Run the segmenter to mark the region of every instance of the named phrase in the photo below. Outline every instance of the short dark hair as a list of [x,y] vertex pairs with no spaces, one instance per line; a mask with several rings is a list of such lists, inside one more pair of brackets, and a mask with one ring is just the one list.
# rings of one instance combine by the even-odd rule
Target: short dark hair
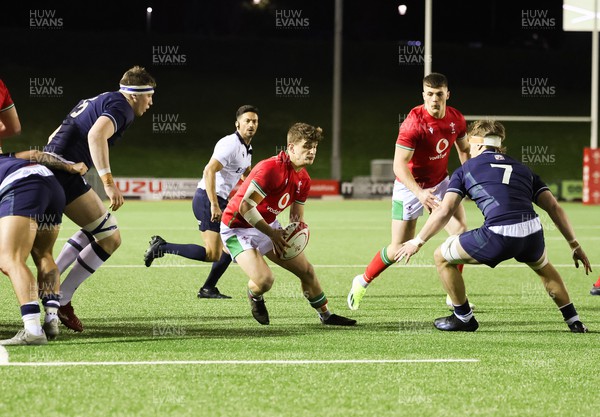
[[434,72],[424,77],[423,82],[423,84],[429,87],[434,88],[448,87],[448,81],[445,75],[444,75],[440,73],[436,73]]
[[237,119],[242,115],[245,113],[250,112],[257,113],[255,114],[259,115],[259,111],[257,107],[253,105],[241,105],[236,112],[236,119]]

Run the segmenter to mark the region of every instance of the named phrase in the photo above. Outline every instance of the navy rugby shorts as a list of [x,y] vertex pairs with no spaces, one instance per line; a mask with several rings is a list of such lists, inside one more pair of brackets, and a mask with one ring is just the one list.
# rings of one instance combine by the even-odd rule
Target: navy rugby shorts
[[[199,230],[202,232],[209,230],[218,233],[220,232],[220,221],[216,222],[211,222],[211,216],[210,201],[205,189],[197,188],[192,203],[193,212],[198,222]],[[218,197],[219,206],[222,212],[224,212],[229,200]]]
[[468,231],[459,236],[459,241],[464,250],[473,258],[482,264],[488,265],[493,268],[503,261],[513,258],[520,262],[527,263],[537,262],[542,257],[545,247],[543,229],[524,237],[510,237],[494,233],[485,226],[480,227],[480,228]]
[[0,193],[0,217],[11,216],[20,216],[32,218],[38,223],[38,226],[49,225],[58,225],[62,223],[62,217],[65,205],[65,196],[61,186],[53,176],[31,175],[16,181]]

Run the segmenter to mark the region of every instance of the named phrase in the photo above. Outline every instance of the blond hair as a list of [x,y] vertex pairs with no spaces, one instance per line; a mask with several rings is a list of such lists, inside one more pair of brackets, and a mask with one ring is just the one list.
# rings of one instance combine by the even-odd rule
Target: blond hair
[[[468,131],[468,136],[475,136],[484,137],[493,135],[501,137],[502,144],[504,141],[506,136],[505,127],[499,122],[495,120],[489,119],[485,119],[472,122],[469,126]],[[506,146],[501,146],[499,147],[490,147],[498,150],[499,152],[504,153],[506,152]]]
[[120,84],[129,86],[133,86],[148,85],[156,88],[156,82],[154,78],[146,71],[144,67],[138,66],[134,66],[126,71],[123,75],[120,81]]

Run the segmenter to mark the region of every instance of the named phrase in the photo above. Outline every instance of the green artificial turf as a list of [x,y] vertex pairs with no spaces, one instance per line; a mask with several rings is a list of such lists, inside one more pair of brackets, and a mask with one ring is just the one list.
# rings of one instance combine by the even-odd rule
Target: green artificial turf
[[[274,267],[276,282],[265,298],[271,318],[271,326],[261,326],[253,320],[245,294],[246,279],[237,265],[232,265],[217,286],[233,300],[198,300],[195,295],[209,270],[209,265],[167,255],[145,269],[142,257],[151,235],[159,234],[169,241],[181,243],[201,242],[189,201],[163,202],[127,202],[117,213],[124,243],[117,253],[78,290],[72,302],[86,329],[78,335],[61,326],[60,339],[40,347],[8,347],[11,363],[36,363],[44,366],[0,366],[1,390],[0,415],[12,416],[37,413],[47,416],[315,416],[435,416],[458,415],[483,416],[595,416],[600,405],[595,393],[600,382],[596,358],[600,325],[600,297],[589,296],[589,290],[597,275],[588,276],[573,267],[568,246],[546,216],[542,216],[550,259],[562,274],[581,317],[591,330],[589,334],[571,334],[534,273],[511,260],[495,268],[465,266],[465,282],[480,325],[478,332],[453,334],[437,331],[432,324],[434,318],[449,314],[432,260],[433,250],[446,238],[443,232],[427,244],[408,266],[394,265],[372,284],[358,312],[348,310],[345,299],[353,277],[361,272],[376,252],[389,241],[390,201],[310,201],[306,205],[306,220],[312,230],[307,254],[317,271],[333,311],[359,320],[355,328],[323,327],[302,295],[297,277]],[[594,267],[598,268],[598,208],[565,203],[578,236]],[[8,280],[0,280],[0,337],[9,338],[22,326],[15,298]],[[331,360],[425,360],[470,359],[474,362],[316,363]],[[279,363],[202,363],[148,364],[155,361],[216,361],[275,360]],[[469,227],[479,227],[482,218],[472,202],[466,202]],[[54,253],[76,229],[67,220]],[[93,362],[85,366],[47,366],[57,362]],[[99,365],[108,362],[125,362],[120,365]]]

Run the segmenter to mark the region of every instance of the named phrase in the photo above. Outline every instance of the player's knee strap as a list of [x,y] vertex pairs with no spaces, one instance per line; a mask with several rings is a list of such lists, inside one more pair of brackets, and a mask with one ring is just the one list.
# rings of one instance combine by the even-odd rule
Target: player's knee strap
[[118,226],[116,217],[107,211],[103,216],[83,227],[83,231],[84,230],[92,234],[97,240],[101,240],[113,234],[118,230]]
[[441,254],[450,264],[454,264],[462,260],[456,248],[459,242],[459,235],[451,235],[444,241],[440,247]]
[[541,269],[546,266],[549,262],[545,248],[541,258],[538,261],[531,263],[526,264],[533,270],[536,271]]

